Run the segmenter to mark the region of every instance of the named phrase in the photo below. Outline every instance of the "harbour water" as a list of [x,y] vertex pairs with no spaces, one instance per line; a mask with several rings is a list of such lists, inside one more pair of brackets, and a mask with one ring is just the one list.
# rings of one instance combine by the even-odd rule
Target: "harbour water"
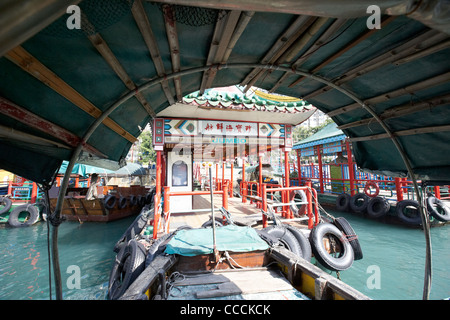
[[[425,240],[422,230],[384,224],[350,214],[345,214],[328,211],[335,216],[344,216],[351,224],[359,238],[364,255],[362,260],[355,261],[351,269],[339,273],[342,280],[373,299],[394,300],[398,299],[405,300],[422,299],[425,253]],[[59,228],[59,249],[64,299],[81,300],[106,300],[109,275],[115,254],[112,250],[116,242],[135,218],[131,217],[123,220],[107,223],[90,223],[64,222]],[[41,222],[29,228],[0,228],[0,300],[48,300],[50,296],[47,245],[47,223]],[[450,230],[448,226],[431,229],[433,261],[433,278],[430,299],[438,300],[450,297]],[[80,276],[80,283],[75,282],[77,271]]]

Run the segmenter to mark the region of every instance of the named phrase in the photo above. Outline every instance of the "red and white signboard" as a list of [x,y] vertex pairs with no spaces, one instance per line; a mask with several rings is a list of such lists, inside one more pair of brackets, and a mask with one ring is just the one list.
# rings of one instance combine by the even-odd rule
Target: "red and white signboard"
[[258,136],[258,127],[257,123],[239,122],[222,121],[204,120],[199,120],[199,129],[201,134],[208,135],[218,135],[241,136]]

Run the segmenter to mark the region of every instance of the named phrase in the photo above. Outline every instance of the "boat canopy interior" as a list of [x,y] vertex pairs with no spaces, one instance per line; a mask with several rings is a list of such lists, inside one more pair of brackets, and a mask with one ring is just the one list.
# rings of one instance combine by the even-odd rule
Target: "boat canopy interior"
[[[247,90],[254,86],[276,93],[303,99],[330,116],[351,140],[357,165],[363,170],[402,177],[412,173],[419,179],[431,181],[450,181],[449,144],[450,118],[450,39],[450,11],[448,1],[380,0],[376,1],[294,0],[226,0],[222,1],[188,0],[147,1],[143,0],[6,0],[0,6],[0,167],[39,183],[48,184],[64,160],[70,160],[76,147],[83,146],[78,162],[114,169],[124,165],[125,156],[145,126],[169,107],[183,102],[183,97],[196,91],[201,95],[209,88],[242,85]],[[252,112],[243,113],[243,120],[252,120]],[[265,110],[269,112],[290,112],[288,105],[284,110]],[[185,105],[186,112],[194,106]]]

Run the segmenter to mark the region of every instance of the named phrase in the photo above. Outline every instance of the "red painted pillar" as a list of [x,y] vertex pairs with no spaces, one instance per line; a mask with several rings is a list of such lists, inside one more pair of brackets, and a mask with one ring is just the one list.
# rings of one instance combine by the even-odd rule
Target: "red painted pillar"
[[233,178],[234,164],[232,160],[231,162],[231,169],[230,176],[229,193],[229,197],[232,198],[233,196]]
[[314,224],[312,219],[313,215],[312,195],[312,184],[310,180],[307,180],[305,184],[308,188],[307,192],[306,193],[308,205],[307,203],[307,214],[309,219],[308,220],[308,229],[312,229]]
[[34,182],[33,181],[32,188],[30,202],[32,204],[36,203],[37,197],[37,190],[38,188],[36,183]]
[[218,163],[216,163],[216,168],[215,183],[215,190],[219,190],[218,185]]
[[165,186],[163,187],[164,191],[164,205],[163,207],[164,217],[168,217],[166,223],[167,224],[166,229],[167,227],[166,232],[170,231],[169,230],[170,216],[169,212],[170,210],[170,188],[169,186]]
[[352,154],[348,140],[345,141],[346,145],[348,161],[348,164],[350,189],[351,196],[355,195],[356,193],[354,185],[355,178],[354,171],[354,167],[352,159]]
[[228,209],[228,187],[227,183],[223,182],[222,190],[223,192],[222,201],[222,205],[227,211]]
[[397,202],[404,200],[403,199],[403,194],[402,183],[402,179],[400,178],[396,178],[394,179],[395,181],[396,190]]
[[320,193],[324,194],[324,189],[323,172],[323,168],[321,150],[321,148],[318,144],[317,148],[318,160],[319,171],[319,175]]
[[223,185],[225,184],[225,162],[222,161],[222,184],[221,182],[222,186],[221,189],[223,189]]
[[297,160],[298,176],[298,186],[301,186],[301,162],[300,149],[297,149]]
[[154,215],[153,232],[153,239],[157,239],[158,226],[159,218],[159,214],[158,208],[161,201],[161,186],[162,164],[162,151],[157,149],[156,154],[157,152],[156,165],[156,186],[155,203],[154,207],[155,207]]
[[[289,187],[290,186],[289,175],[289,151],[286,150],[286,147],[284,151],[285,163],[285,187]],[[292,218],[291,215],[291,211],[289,207],[290,206],[285,206],[284,209],[286,218]],[[282,202],[286,203],[289,202],[290,193],[289,191],[285,191],[284,194],[285,194],[284,201]]]
[[[267,212],[267,195],[266,190],[267,186],[268,185],[264,184],[262,186],[262,209],[266,214]],[[265,214],[263,212],[262,218],[263,224],[263,228],[266,228],[267,226],[267,218]]]

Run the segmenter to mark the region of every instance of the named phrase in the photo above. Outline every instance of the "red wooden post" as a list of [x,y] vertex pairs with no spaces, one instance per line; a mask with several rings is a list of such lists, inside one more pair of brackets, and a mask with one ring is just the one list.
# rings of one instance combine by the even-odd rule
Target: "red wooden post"
[[441,198],[440,190],[440,187],[439,186],[436,186],[434,187],[435,197],[439,199]]
[[219,164],[217,162],[216,164],[216,168],[215,183],[215,190],[219,190],[218,179],[218,168]]
[[227,211],[228,209],[228,186],[226,182],[223,182],[223,186],[222,189],[223,193],[222,200],[222,205]]
[[297,149],[297,160],[298,176],[298,186],[301,186],[301,162],[300,149]]
[[350,189],[351,196],[355,195],[356,193],[354,185],[355,178],[354,171],[354,167],[352,159],[352,154],[348,140],[345,141],[346,145],[348,161],[348,164]]
[[38,188],[36,183],[34,182],[33,181],[32,188],[30,202],[32,204],[36,203],[37,197],[37,190]]
[[402,182],[401,178],[397,178],[397,177],[394,179],[395,181],[396,190],[397,202],[399,202],[403,200],[403,195]]
[[222,188],[225,183],[225,162],[222,161]]
[[[264,184],[262,186],[262,209],[266,214],[267,212],[267,194],[266,192],[267,186],[268,185]],[[263,213],[262,219],[263,223],[263,228],[266,228],[267,226],[267,218],[265,214]]]
[[322,162],[321,147],[318,144],[317,149],[318,158],[319,174],[319,179],[320,189],[320,193],[324,193],[323,173]]
[[230,179],[229,192],[229,197],[232,198],[233,198],[233,178],[234,164],[232,160],[231,162],[231,170],[230,175],[231,175]]
[[306,193],[308,205],[307,203],[307,214],[309,219],[308,222],[308,229],[312,229],[313,227],[313,221],[312,217],[313,215],[312,196],[312,184],[310,180],[307,180],[305,184],[308,188],[307,192]]
[[154,209],[155,207],[154,213],[153,234],[153,239],[157,239],[158,226],[159,218],[159,210],[158,210],[161,199],[161,183],[162,165],[161,161],[162,151],[157,149],[156,154],[157,152],[156,165],[156,187],[155,202]]

